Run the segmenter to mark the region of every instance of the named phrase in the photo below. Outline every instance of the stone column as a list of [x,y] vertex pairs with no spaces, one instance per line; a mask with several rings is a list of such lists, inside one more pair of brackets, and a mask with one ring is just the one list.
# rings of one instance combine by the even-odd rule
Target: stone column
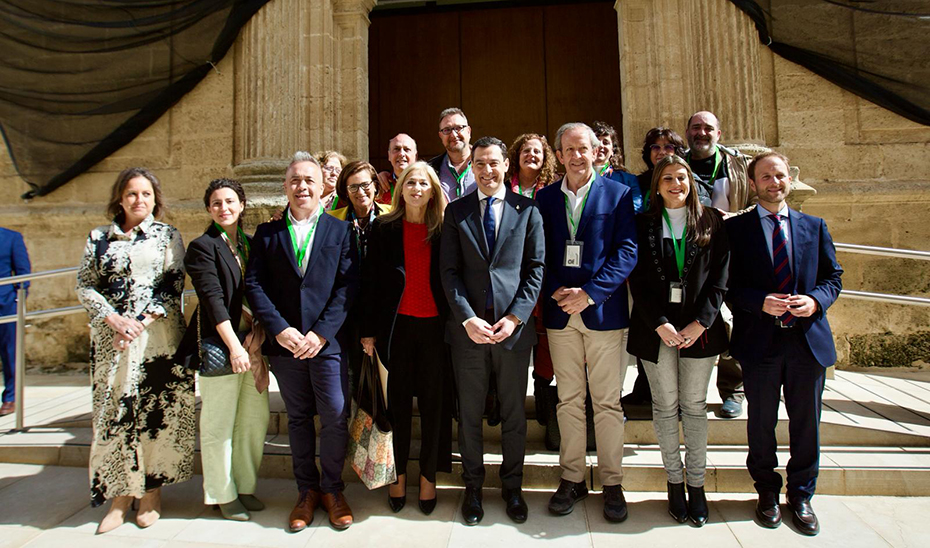
[[349,158],[367,158],[369,133],[368,30],[370,23],[368,16],[378,0],[334,0],[333,7],[334,11],[333,18],[335,24],[334,35],[337,52],[334,59],[335,67],[334,75],[336,94],[334,107],[333,140],[335,147]]
[[652,126],[665,125],[683,134],[689,115],[698,110],[711,110],[721,119],[722,142],[765,144],[760,48],[758,36],[750,19],[727,0],[617,0],[615,6],[618,15],[623,115],[623,143],[629,165],[634,172],[645,168],[635,151],[641,149],[643,136]]
[[368,15],[377,0],[273,0],[264,6],[242,30],[235,48],[234,174],[247,186],[246,191],[252,205],[278,206],[283,204],[281,183],[288,159],[296,150],[315,151],[334,148],[351,157],[361,157],[367,153],[368,113]]

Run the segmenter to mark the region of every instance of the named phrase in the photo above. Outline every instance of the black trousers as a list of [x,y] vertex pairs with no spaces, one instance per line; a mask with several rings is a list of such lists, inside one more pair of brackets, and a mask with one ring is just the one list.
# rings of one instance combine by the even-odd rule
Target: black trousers
[[398,475],[405,474],[410,453],[413,400],[416,396],[420,416],[421,444],[419,462],[421,475],[431,482],[436,482],[436,471],[449,471],[451,458],[451,404],[449,400],[449,369],[447,361],[448,352],[444,339],[444,325],[439,317],[425,318],[397,315],[391,343],[388,382],[388,407],[392,422],[394,455]]
[[532,347],[521,350],[508,350],[499,345],[493,344],[482,345],[471,344],[466,347],[455,346],[451,351],[459,402],[459,413],[458,444],[463,463],[463,479],[466,486],[479,489],[483,486],[485,475],[483,459],[483,415],[491,372],[496,376],[498,398],[501,405],[502,430],[501,434],[503,458],[500,470],[501,485],[506,489],[521,488],[522,482],[527,429],[525,411],[525,402],[529,363]]
[[749,446],[747,465],[758,492],[780,493],[783,478],[774,470],[778,464],[776,453],[777,445],[775,430],[777,423],[780,398],[782,391],[789,418],[790,458],[787,464],[787,493],[790,498],[810,499],[814,495],[819,468],[820,453],[819,428],[826,369],[818,363],[810,351],[800,326],[787,330],[777,330],[771,345],[772,354],[760,363],[743,363],[743,378],[748,406],[747,430]]

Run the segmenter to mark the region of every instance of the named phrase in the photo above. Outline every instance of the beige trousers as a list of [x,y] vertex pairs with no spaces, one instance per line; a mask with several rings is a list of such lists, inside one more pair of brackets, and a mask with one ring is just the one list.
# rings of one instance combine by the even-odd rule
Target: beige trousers
[[268,391],[260,395],[255,387],[254,375],[251,371],[241,374],[199,378],[202,405],[200,420],[201,454],[204,483],[204,504],[224,504],[235,500],[239,494],[254,494],[269,420],[269,408]]
[[560,402],[557,407],[557,416],[561,436],[560,459],[563,479],[574,482],[585,481],[586,423],[584,403],[586,394],[586,380],[592,396],[599,473],[603,486],[619,485],[622,480],[622,464],[624,432],[623,415],[620,400],[628,356],[626,349],[627,329],[604,331],[594,331],[585,326],[579,314],[572,314],[566,328],[559,330],[547,329],[550,349]]

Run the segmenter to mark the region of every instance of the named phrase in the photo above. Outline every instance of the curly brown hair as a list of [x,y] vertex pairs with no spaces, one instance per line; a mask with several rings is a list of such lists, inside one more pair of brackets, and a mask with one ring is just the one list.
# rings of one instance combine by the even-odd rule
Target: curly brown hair
[[613,150],[613,154],[608,158],[607,163],[615,170],[627,171],[624,165],[622,150],[619,141],[618,133],[613,126],[601,121],[594,121],[591,127],[599,140],[605,135],[610,137]]
[[518,174],[520,169],[519,160],[521,150],[527,141],[535,139],[541,142],[543,149],[543,164],[538,178],[544,187],[552,182],[557,178],[555,157],[554,153],[545,136],[534,133],[526,133],[517,137],[513,144],[508,148],[509,167],[506,176],[506,182],[508,185],[514,175]]

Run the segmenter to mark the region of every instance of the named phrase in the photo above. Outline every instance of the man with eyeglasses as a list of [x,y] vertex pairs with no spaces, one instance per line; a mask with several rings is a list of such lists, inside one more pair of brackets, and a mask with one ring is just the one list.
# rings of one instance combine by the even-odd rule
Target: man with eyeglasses
[[392,167],[392,171],[383,171],[378,174],[378,181],[380,189],[376,202],[383,204],[390,205],[392,201],[396,182],[403,170],[418,160],[417,144],[414,139],[404,133],[399,133],[389,141],[388,159]]
[[441,111],[439,126],[439,135],[446,152],[431,159],[428,163],[440,177],[440,184],[448,202],[454,201],[468,194],[476,189],[476,182],[471,166],[471,148],[470,144],[471,130],[466,117],[461,109],[453,107]]
[[[747,171],[750,158],[733,149],[719,145],[719,139],[722,133],[717,117],[712,112],[698,111],[689,118],[686,134],[689,148],[686,158],[693,172],[701,197],[701,204],[715,207],[726,213],[735,213],[743,211],[754,205],[756,198],[749,185]],[[720,418],[735,418],[741,415],[745,396],[743,386],[741,365],[727,353],[720,356],[717,366],[717,389],[723,403],[717,413]],[[732,322],[730,311],[725,306],[722,313],[729,326]]]

